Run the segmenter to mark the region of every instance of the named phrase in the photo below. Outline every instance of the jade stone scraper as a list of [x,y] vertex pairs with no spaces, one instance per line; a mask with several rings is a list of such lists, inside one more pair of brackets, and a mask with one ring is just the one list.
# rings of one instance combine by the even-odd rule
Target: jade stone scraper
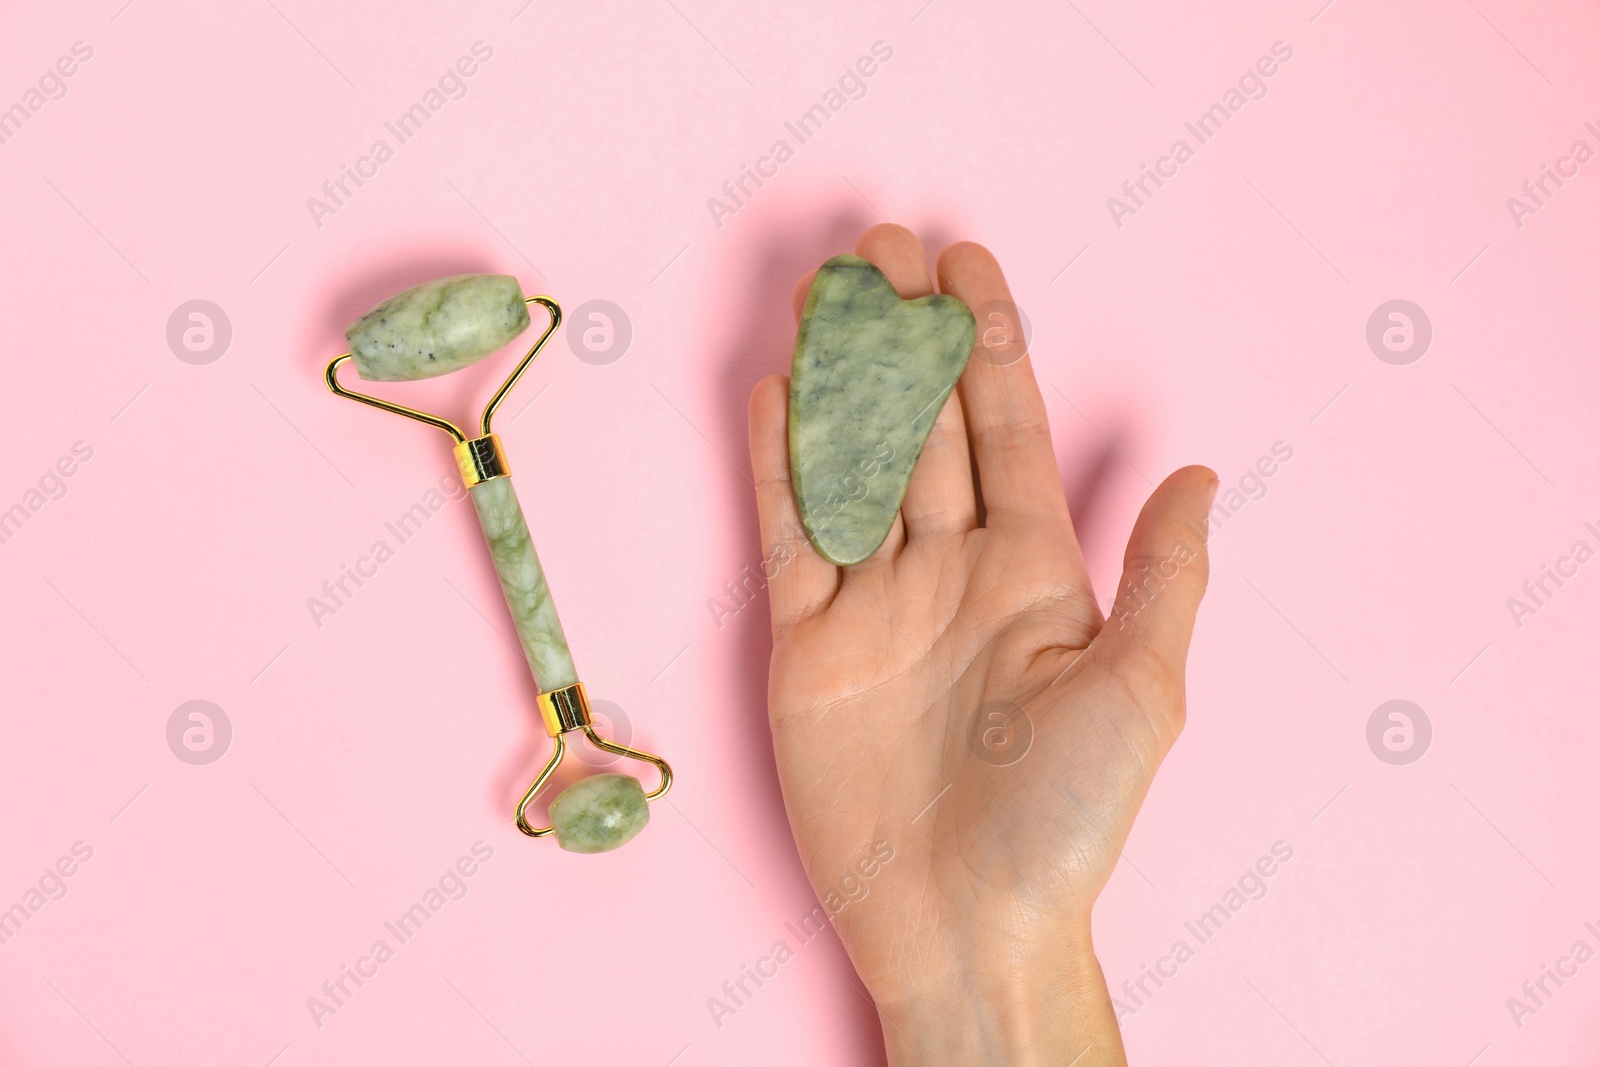
[[[345,331],[350,350],[329,362],[324,377],[332,393],[442,429],[455,441],[454,455],[485,534],[498,577],[538,691],[537,707],[554,746],[550,757],[516,808],[516,826],[533,838],[554,835],[561,848],[575,852],[604,852],[621,846],[642,830],[649,818],[647,802],[663,797],[673,781],[670,766],[658,756],[608,740],[598,733],[516,493],[502,443],[490,426],[499,406],[561,323],[560,305],[546,296],[524,297],[517,279],[503,275],[477,274],[444,278],[418,285],[384,301]],[[337,376],[343,364],[353,362],[359,377],[366,381],[399,382],[435,377],[468,367],[510,343],[530,325],[529,306],[537,303],[549,315],[548,325],[483,409],[479,435],[471,438],[445,418],[344,388]],[[578,780],[549,804],[551,826],[535,827],[528,822],[527,810],[563,761],[567,735],[579,731],[599,750],[655,765],[660,784],[647,794],[638,778],[607,772]]]
[[789,417],[789,442],[792,485],[803,526],[817,553],[838,566],[853,566],[871,557],[891,530],[917,460],[936,419],[972,354],[976,331],[973,313],[956,297],[940,293],[904,301],[875,264],[845,254],[828,260],[817,271],[803,307],[792,363]]

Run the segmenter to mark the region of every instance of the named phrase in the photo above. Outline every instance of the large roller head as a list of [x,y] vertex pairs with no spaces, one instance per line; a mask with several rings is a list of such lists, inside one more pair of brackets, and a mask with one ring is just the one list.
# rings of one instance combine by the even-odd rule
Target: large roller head
[[508,275],[470,274],[438,279],[410,288],[385,301],[351,325],[345,333],[360,378],[371,381],[409,381],[443,375],[468,366],[509,343],[526,329],[531,319],[517,278]]

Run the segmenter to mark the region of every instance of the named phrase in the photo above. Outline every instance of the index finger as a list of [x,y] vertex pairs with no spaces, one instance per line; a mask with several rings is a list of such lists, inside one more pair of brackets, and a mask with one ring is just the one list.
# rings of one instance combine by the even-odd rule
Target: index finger
[[[1024,343],[1021,337],[1010,337],[1005,360],[997,359],[985,346],[987,322],[979,321],[974,352],[958,383],[989,527],[1015,519],[1041,519],[1064,524],[1070,532],[1071,523],[1050,436],[1046,411],[1028,355],[1012,358],[1012,346]],[[960,242],[942,252],[937,266],[941,290],[957,297],[982,318],[991,310],[1014,324],[1017,320],[1015,305],[998,263],[985,247],[971,242]]]

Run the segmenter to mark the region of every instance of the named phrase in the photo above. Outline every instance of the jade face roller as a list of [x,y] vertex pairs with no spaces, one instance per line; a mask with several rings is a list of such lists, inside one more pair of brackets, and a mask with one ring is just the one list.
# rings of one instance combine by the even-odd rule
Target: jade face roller
[[[532,838],[554,834],[561,848],[576,852],[604,852],[626,843],[649,822],[647,802],[663,797],[672,783],[672,770],[662,758],[601,737],[598,733],[510,476],[510,470],[500,440],[490,427],[499,406],[561,323],[559,304],[545,296],[524,297],[516,278],[503,275],[462,275],[420,284],[384,301],[345,331],[351,349],[328,363],[324,378],[332,393],[442,429],[453,438],[455,459],[479,518],[528,664],[538,688],[537,707],[554,746],[549,759],[516,807],[516,826]],[[482,410],[480,435],[470,438],[447,419],[344,388],[337,379],[340,367],[353,360],[359,377],[367,381],[410,381],[439,376],[467,367],[512,341],[530,325],[528,306],[536,303],[548,313],[549,324]],[[647,794],[637,778],[615,773],[592,775],[569,786],[549,806],[552,826],[533,827],[526,812],[564,759],[567,735],[579,731],[599,750],[653,764],[659,773],[659,785]]]

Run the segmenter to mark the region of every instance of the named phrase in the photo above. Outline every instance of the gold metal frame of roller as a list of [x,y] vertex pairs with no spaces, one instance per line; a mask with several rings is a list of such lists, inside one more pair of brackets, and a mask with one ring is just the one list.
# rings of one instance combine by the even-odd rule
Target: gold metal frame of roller
[[[547,296],[532,296],[524,302],[542,306],[551,318],[548,326],[485,406],[480,421],[481,435],[470,439],[453,422],[435,415],[345,388],[338,380],[339,368],[353,357],[347,352],[333,359],[325,369],[325,382],[334,394],[438,428],[449,434],[455,443],[454,453],[467,489],[491,478],[510,476],[510,469],[498,436],[492,433],[491,424],[495,412],[561,323],[560,305]],[[660,786],[645,795],[648,802],[662,797],[673,783],[672,769],[662,757],[603,738],[595,729],[584,686],[578,682],[564,688],[538,694],[537,702],[542,722],[553,741],[552,755],[516,807],[516,826],[523,833],[536,838],[553,834],[554,826],[534,827],[527,822],[526,810],[547,783],[566,754],[565,734],[581,730],[591,744],[602,751],[652,764],[660,773]]]

